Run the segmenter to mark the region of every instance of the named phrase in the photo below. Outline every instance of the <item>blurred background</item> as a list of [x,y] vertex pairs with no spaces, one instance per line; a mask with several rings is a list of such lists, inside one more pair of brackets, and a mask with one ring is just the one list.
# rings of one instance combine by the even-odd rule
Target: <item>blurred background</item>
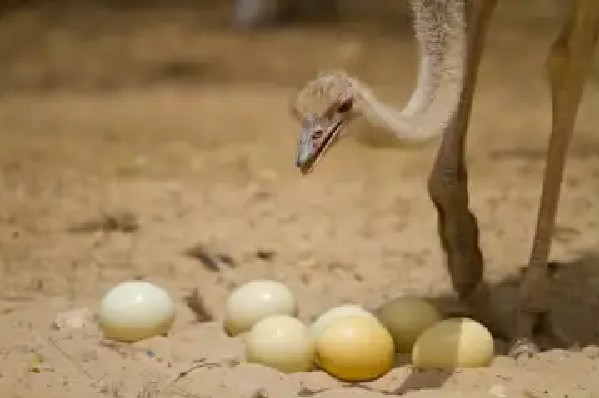
[[[388,82],[397,75],[398,68],[410,67],[415,62],[411,47],[411,17],[408,1],[379,0],[368,2],[356,0],[181,0],[163,1],[89,0],[83,1],[61,0],[4,0],[0,6],[0,88],[3,94],[16,90],[107,90],[167,83],[201,84],[208,83],[228,84],[249,83],[289,86],[296,85],[322,68],[342,67],[359,74],[368,81]],[[568,2],[556,0],[530,0],[525,5],[515,0],[499,1],[494,25],[502,28],[502,34],[522,37],[518,47],[534,43],[535,37],[552,32],[560,23]],[[378,64],[391,63],[389,69]]]
[[[134,277],[156,279],[181,296],[198,287],[207,308],[217,317],[228,291],[240,282],[261,276],[275,277],[295,287],[304,317],[347,299],[371,306],[402,292],[430,295],[451,291],[436,231],[437,216],[426,191],[426,180],[437,149],[434,144],[424,148],[399,148],[390,137],[358,120],[349,128],[354,138],[339,144],[309,177],[301,177],[294,166],[298,126],[287,113],[291,91],[323,69],[341,68],[367,82],[385,100],[401,106],[414,86],[417,61],[407,1],[311,0],[226,0],[115,1],[4,0],[0,4],[0,257],[2,294],[67,297],[71,300],[97,296],[117,280]],[[468,141],[468,163],[473,208],[481,223],[481,239],[490,280],[500,281],[517,274],[527,258],[534,227],[551,115],[545,67],[546,52],[561,27],[568,2],[560,0],[500,0],[491,26],[481,68]],[[576,308],[582,319],[595,309],[595,295],[582,307],[579,296],[596,290],[579,288],[596,267],[599,242],[599,135],[596,118],[599,101],[599,69],[595,65],[581,107],[567,172],[552,257],[563,261],[579,258],[581,251],[590,252],[572,277],[562,278],[561,308],[566,312]],[[566,326],[580,333],[594,334],[595,325],[582,328],[564,318]]]

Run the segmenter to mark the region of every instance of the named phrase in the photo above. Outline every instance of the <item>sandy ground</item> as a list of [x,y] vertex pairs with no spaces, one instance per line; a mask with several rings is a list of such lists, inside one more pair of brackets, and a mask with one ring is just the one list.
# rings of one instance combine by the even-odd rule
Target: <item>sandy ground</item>
[[[351,127],[358,140],[347,140],[328,156],[313,175],[303,179],[294,167],[296,127],[286,110],[290,89],[320,68],[345,67],[370,82],[383,97],[401,104],[412,85],[415,61],[409,37],[349,31],[286,30],[277,35],[259,34],[242,38],[215,30],[192,34],[171,19],[154,29],[131,29],[119,39],[100,31],[98,38],[78,36],[62,26],[28,38],[30,44],[4,62],[2,83],[6,89],[0,101],[0,388],[3,397],[372,397],[596,397],[599,391],[599,289],[599,137],[596,127],[599,85],[595,75],[586,91],[567,169],[551,258],[560,262],[554,285],[553,315],[557,324],[580,343],[582,350],[550,350],[520,365],[499,353],[489,369],[415,372],[402,358],[388,375],[369,383],[346,385],[319,371],[288,375],[244,361],[242,342],[221,332],[223,302],[232,288],[252,278],[271,277],[288,283],[298,295],[301,319],[307,321],[324,309],[347,301],[373,308],[394,295],[413,294],[441,300],[452,295],[436,233],[436,214],[426,192],[426,180],[437,146],[415,149],[393,147],[383,134],[359,123]],[[526,262],[533,232],[550,118],[548,94],[542,69],[546,48],[553,34],[551,23],[533,32],[501,23],[494,24],[482,69],[468,147],[472,207],[480,220],[482,245],[496,304],[509,313],[520,267]],[[55,330],[51,324],[59,312],[84,306],[95,312],[100,296],[118,281],[135,277],[165,285],[178,304],[177,318],[171,334],[126,346],[103,341],[93,322],[80,329]],[[186,77],[164,82],[153,72],[174,58]],[[213,320],[198,322],[187,303],[195,290]],[[201,261],[188,252],[198,247],[214,261]],[[0,28],[13,30],[17,20],[4,20]],[[126,212],[135,223],[118,223]],[[189,65],[205,65],[197,75]],[[42,82],[42,91],[27,87]]]

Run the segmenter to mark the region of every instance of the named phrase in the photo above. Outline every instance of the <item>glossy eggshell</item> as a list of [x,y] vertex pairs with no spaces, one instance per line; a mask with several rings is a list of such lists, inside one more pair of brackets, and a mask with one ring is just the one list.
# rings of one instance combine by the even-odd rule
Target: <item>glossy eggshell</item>
[[490,363],[494,353],[494,343],[492,335],[485,326],[469,318],[451,318],[442,321],[432,326],[421,334],[415,343],[412,353],[412,362],[414,367],[429,368],[487,367]]
[[316,340],[328,326],[337,319],[349,316],[364,316],[376,319],[374,315],[362,307],[354,304],[342,304],[342,305],[331,308],[318,316],[310,326],[311,333]]
[[287,373],[309,371],[313,365],[315,346],[308,329],[301,321],[290,316],[280,315],[266,317],[255,324],[245,337],[246,358],[249,362],[262,364]]
[[377,317],[389,331],[393,337],[397,352],[406,353],[411,352],[415,341],[422,332],[442,319],[438,310],[431,303],[419,298],[418,297],[397,297],[381,305],[376,312]]
[[393,364],[395,352],[392,337],[383,325],[374,318],[358,315],[335,319],[321,334],[316,343],[316,356],[320,367],[331,375],[345,381],[365,381],[378,378],[390,370]]
[[254,324],[268,316],[275,315],[284,315],[295,316],[297,313],[297,304],[293,292],[284,284],[278,281],[266,280],[253,280],[242,285],[232,292],[227,300],[225,312],[224,326],[226,331],[229,335],[234,336],[250,330]]
[[160,287],[152,283],[144,281],[128,281],[120,283],[107,292],[101,301],[99,313],[99,324],[106,338],[122,341],[131,342],[158,335],[166,334],[172,326],[175,316],[174,304],[168,293]]

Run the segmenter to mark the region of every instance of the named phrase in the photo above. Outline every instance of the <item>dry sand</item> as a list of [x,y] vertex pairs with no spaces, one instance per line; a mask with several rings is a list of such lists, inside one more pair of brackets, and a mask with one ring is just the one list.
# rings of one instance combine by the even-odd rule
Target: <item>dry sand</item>
[[[426,192],[426,181],[437,145],[411,150],[390,146],[382,134],[359,123],[351,128],[362,140],[346,140],[323,160],[314,174],[304,179],[294,167],[296,128],[286,109],[291,86],[266,85],[267,80],[297,84],[321,67],[346,67],[370,82],[387,99],[401,103],[409,91],[414,74],[413,48],[407,36],[398,42],[393,36],[292,30],[276,35],[259,34],[245,39],[217,31],[192,34],[170,20],[165,28],[130,30],[125,41],[156,50],[148,52],[156,62],[178,56],[208,67],[185,84],[147,83],[151,76],[143,62],[129,63],[130,50],[109,44],[95,55],[92,68],[72,50],[86,41],[64,32],[53,40],[34,39],[2,67],[16,87],[21,70],[23,82],[34,82],[44,69],[52,79],[73,74],[63,85],[97,77],[87,88],[110,80],[122,59],[124,75],[138,77],[131,87],[97,92],[81,90],[7,90],[0,101],[0,389],[2,397],[302,397],[335,398],[402,396],[409,397],[599,397],[599,307],[599,137],[596,126],[599,88],[595,75],[585,94],[568,165],[551,258],[561,263],[555,279],[552,310],[556,323],[581,344],[582,350],[550,350],[520,364],[500,355],[486,369],[416,372],[402,359],[388,375],[369,383],[346,385],[319,371],[288,375],[244,361],[242,343],[222,333],[221,321],[224,300],[232,288],[253,278],[268,277],[287,282],[298,295],[301,319],[307,321],[324,309],[347,301],[373,308],[394,295],[414,294],[437,299],[452,297],[436,232],[436,214]],[[552,35],[551,24],[534,32],[495,24],[481,71],[468,148],[472,208],[480,219],[482,245],[496,304],[507,312],[512,308],[518,272],[528,257],[536,214],[549,124],[549,100],[542,65]],[[105,342],[92,322],[83,328],[56,330],[51,326],[58,312],[83,307],[96,311],[100,296],[119,280],[141,278],[166,286],[178,304],[178,316],[171,334],[129,345]],[[212,321],[197,322],[186,302],[195,289]],[[53,69],[48,66],[62,47],[71,59]],[[188,255],[191,248],[208,256],[212,261]],[[47,50],[44,65],[31,61]],[[186,38],[189,46],[167,47]],[[234,64],[234,49],[245,55]],[[136,221],[121,222],[126,212]]]

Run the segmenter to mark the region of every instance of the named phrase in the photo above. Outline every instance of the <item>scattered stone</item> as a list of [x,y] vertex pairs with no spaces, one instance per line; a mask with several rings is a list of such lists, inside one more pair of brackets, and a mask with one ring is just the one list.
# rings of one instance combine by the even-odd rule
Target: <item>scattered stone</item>
[[276,254],[274,250],[262,249],[260,249],[256,251],[256,257],[262,260],[269,261],[273,260]]
[[224,253],[219,253],[215,254],[215,256],[219,261],[223,263],[232,268],[238,267],[235,260],[231,255]]
[[220,271],[219,265],[217,261],[214,257],[204,245],[199,243],[185,250],[184,254],[189,257],[199,260],[206,269],[210,271],[215,272]]
[[582,353],[588,357],[588,358],[593,359],[599,358],[599,346],[594,345],[591,345],[587,346],[582,349]]
[[121,211],[110,214],[104,213],[97,217],[94,217],[80,222],[74,223],[67,227],[67,231],[73,233],[91,233],[99,231],[109,232],[116,231],[128,233],[137,231],[139,227],[138,218],[136,214],[128,211]]
[[190,295],[186,296],[184,299],[188,307],[194,313],[196,318],[196,322],[207,322],[212,321],[214,317],[206,307],[202,298],[199,293],[199,289],[195,288]]
[[81,328],[92,323],[94,318],[92,312],[87,308],[79,308],[58,313],[53,324],[54,328],[59,330],[68,329],[76,329]]

